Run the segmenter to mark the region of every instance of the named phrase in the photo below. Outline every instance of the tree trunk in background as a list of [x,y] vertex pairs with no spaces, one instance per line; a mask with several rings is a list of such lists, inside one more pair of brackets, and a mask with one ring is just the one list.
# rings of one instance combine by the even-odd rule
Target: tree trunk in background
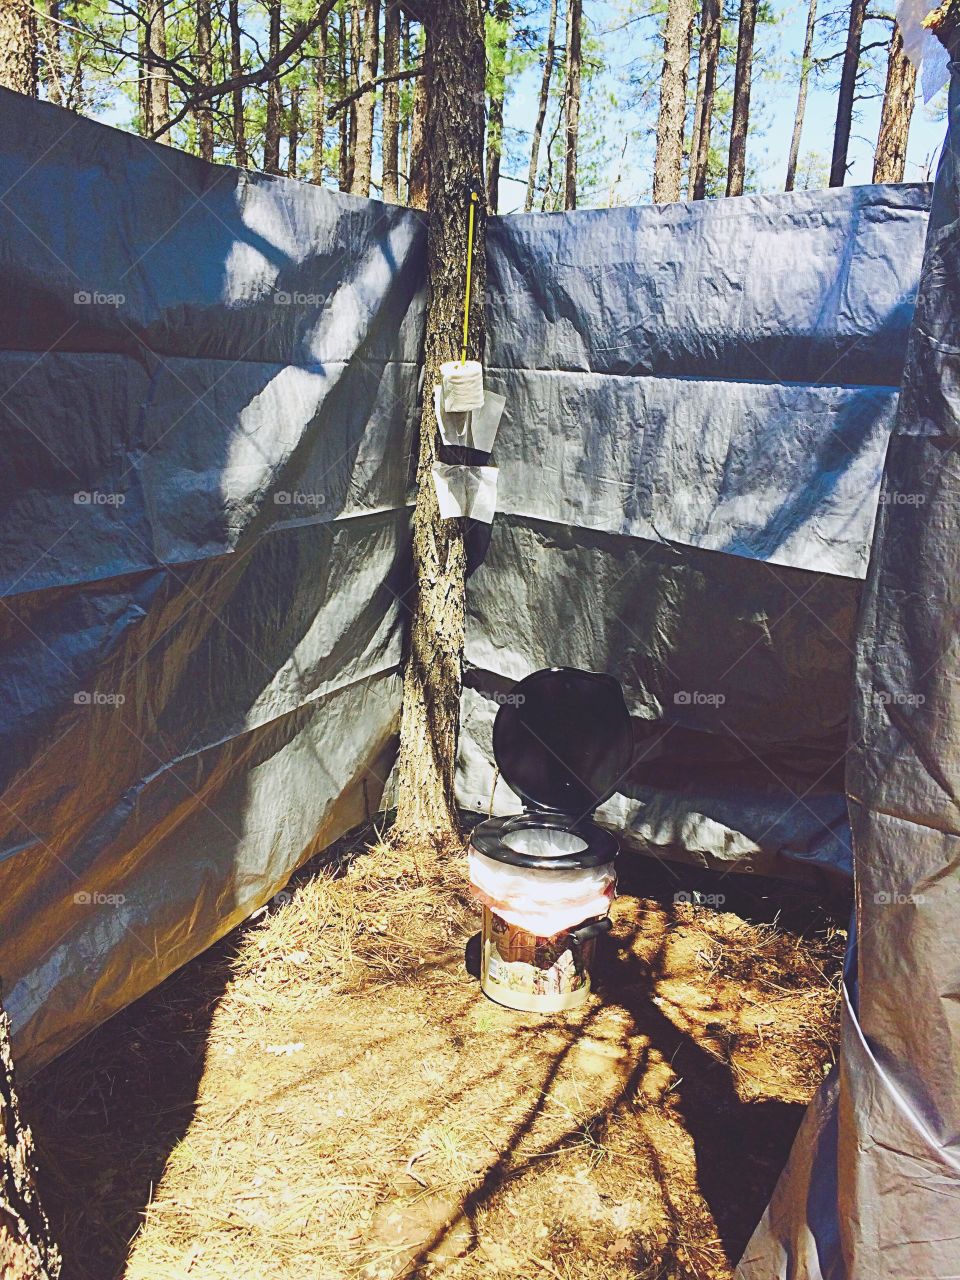
[[313,147],[311,165],[311,181],[316,185],[322,185],[324,173],[324,146],[326,94],[327,17],[323,18],[317,30],[317,51],[314,69],[313,136]]
[[0,0],[0,85],[20,93],[35,96],[37,92],[37,30],[36,17],[31,0]]
[[[267,89],[264,146],[264,171],[269,174],[280,174],[280,148],[282,101],[282,90],[279,76],[275,76],[268,82]],[[271,59],[278,54],[280,46],[281,22],[281,0],[268,0],[268,55]]]
[[[398,182],[401,202],[405,204],[409,203],[409,176],[411,119],[412,112],[404,109],[400,127],[399,171]],[[403,16],[402,21],[401,54],[402,65],[405,70],[411,65],[410,24],[408,17]]]
[[689,70],[690,31],[694,13],[693,0],[669,0],[663,31],[664,56],[657,127],[653,187],[653,199],[656,204],[680,200],[687,82]]
[[429,155],[427,133],[427,123],[429,107],[427,86],[431,56],[431,37],[429,27],[423,26],[423,57],[424,73],[414,80],[413,112],[411,125],[410,158],[410,174],[408,188],[408,205],[421,209],[427,209],[429,185]]
[[[390,203],[399,203],[399,111],[400,91],[398,82],[384,84],[383,95],[382,123],[383,187],[383,199]],[[384,21],[383,66],[384,76],[398,73],[400,54],[400,13],[399,0],[386,0]]]
[[703,0],[701,18],[697,94],[690,159],[688,194],[691,199],[698,200],[705,198],[708,170],[711,130],[721,38],[721,15],[720,0]]
[[[372,166],[374,123],[376,100],[376,91],[370,91],[362,96],[356,104],[356,141],[351,188],[351,194],[369,196]],[[360,84],[376,80],[378,71],[380,10],[380,0],[365,0],[362,34],[362,53],[358,78]]]
[[843,60],[829,182],[830,187],[842,187],[845,181],[857,75],[859,67],[863,26],[866,12],[867,0],[851,0],[851,5],[847,39]]
[[[233,90],[231,97],[232,125],[235,161],[236,165],[242,168],[247,166],[248,158],[245,131],[243,88]],[[230,31],[230,54],[231,76],[239,76],[242,71],[242,58],[241,35],[239,16],[239,0],[229,0],[228,19]]]
[[[437,428],[432,395],[441,363],[457,357],[464,299],[469,184],[483,182],[485,48],[482,0],[432,0],[428,12],[427,99],[430,105],[426,132],[430,174],[428,216],[427,304],[424,385],[413,531],[414,582],[404,675],[397,790],[398,808],[394,837],[397,842],[440,842],[460,834],[454,791],[459,719],[465,608],[465,558],[462,521],[441,521],[430,468],[437,456]],[[485,213],[480,199],[477,210],[469,354],[478,359],[482,357],[485,274]]]
[[754,36],[758,5],[758,0],[741,0],[734,88],[734,98],[731,124],[726,196],[738,196],[743,193],[746,169],[746,149],[749,120]]
[[287,176],[291,178],[298,178],[298,151],[300,132],[300,114],[299,110],[300,92],[299,87],[295,85],[291,88],[288,118],[288,143]]
[[[168,72],[160,63],[152,60],[149,66],[151,80],[150,89],[151,118],[149,132],[153,134],[161,130],[168,124],[170,117],[169,88]],[[167,57],[165,0],[149,0],[148,7],[150,17],[148,30],[149,50],[154,59]]]
[[149,135],[149,123],[152,116],[152,106],[151,102],[152,88],[148,60],[150,43],[149,36],[150,0],[141,0],[138,13],[139,20],[137,33],[138,53],[138,130],[144,137]]
[[582,60],[581,44],[582,30],[582,0],[568,0],[566,35],[567,49],[565,103],[565,133],[564,210],[574,210],[577,205],[577,169]]
[[60,12],[59,0],[47,0],[46,12],[49,20],[44,23],[45,79],[49,100],[56,105],[63,105],[63,64],[61,43]]
[[812,65],[812,54],[817,8],[817,0],[809,0],[807,19],[801,66],[796,112],[788,159],[785,190],[789,192],[794,189],[803,124],[804,120],[810,72]]
[[541,82],[537,113],[532,137],[530,162],[527,187],[524,204],[524,211],[529,213],[532,209],[539,168],[539,153],[543,128],[548,108],[550,88],[554,66],[558,0],[550,0],[547,40],[545,48],[543,72]]
[[[0,1004],[0,1275],[6,1280],[56,1280],[60,1272],[60,1258],[51,1236],[49,1225],[37,1198],[33,1141],[29,1129],[22,1124],[17,1097],[7,1018]],[[7,74],[7,66],[0,61],[0,72]]]
[[[356,89],[359,85],[359,80],[361,53],[361,21],[360,8],[361,0],[351,0],[349,32],[349,51],[351,88]],[[350,106],[348,113],[348,157],[346,190],[352,191],[354,169],[356,160],[357,134],[357,104],[355,100]]]
[[[210,0],[197,0],[196,12],[197,32],[197,55],[198,77],[200,84],[205,87],[211,87],[213,82],[212,31]],[[198,130],[198,148],[201,158],[208,161],[213,161],[214,147],[213,118],[212,110],[209,103],[197,109],[196,114]]]
[[494,0],[492,15],[497,25],[496,34],[496,74],[504,73],[490,94],[486,146],[486,189],[488,214],[496,214],[498,207],[498,192],[503,140],[505,89],[505,70],[510,19],[512,15],[512,0]]
[[909,132],[914,107],[917,72],[915,66],[905,54],[900,26],[895,22],[889,53],[886,82],[872,178],[873,183],[898,183],[904,180]]
[[[338,181],[341,192],[349,190],[350,162],[349,137],[349,113],[345,111],[340,114],[339,131]],[[348,93],[348,34],[346,13],[341,9],[339,16],[338,31],[338,96],[342,99]]]

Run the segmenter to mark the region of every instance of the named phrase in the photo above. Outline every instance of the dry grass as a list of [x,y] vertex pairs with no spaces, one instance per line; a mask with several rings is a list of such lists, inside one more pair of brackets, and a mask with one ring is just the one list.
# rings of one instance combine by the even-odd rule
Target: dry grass
[[616,1280],[725,1277],[767,1200],[804,1106],[832,1057],[842,934],[815,910],[784,924],[752,890],[748,913],[675,903],[672,875],[640,863],[614,907],[615,928],[599,967],[600,995],[578,1014],[549,1017],[513,1013],[485,1001],[461,965],[464,940],[477,928],[459,851],[400,853],[377,839],[362,858],[346,843],[333,863],[309,870],[256,919],[36,1078],[28,1096],[44,1158],[47,1200],[59,1222],[69,1280],[235,1280],[391,1280],[402,1275]]

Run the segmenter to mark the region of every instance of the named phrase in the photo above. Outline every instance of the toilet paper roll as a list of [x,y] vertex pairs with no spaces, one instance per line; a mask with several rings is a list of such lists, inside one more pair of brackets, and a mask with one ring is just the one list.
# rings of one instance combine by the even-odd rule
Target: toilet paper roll
[[445,410],[450,413],[465,412],[482,407],[484,398],[482,365],[477,361],[451,361],[442,364],[440,370]]

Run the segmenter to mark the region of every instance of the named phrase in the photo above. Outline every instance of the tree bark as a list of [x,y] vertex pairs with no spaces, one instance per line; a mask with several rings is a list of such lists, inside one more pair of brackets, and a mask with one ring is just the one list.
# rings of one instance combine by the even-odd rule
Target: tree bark
[[749,121],[754,37],[758,5],[758,0],[741,0],[740,8],[732,119],[730,137],[726,196],[738,196],[743,194],[746,170],[746,149]]
[[808,90],[810,73],[812,66],[812,53],[817,10],[817,0],[809,0],[807,19],[802,58],[796,111],[788,159],[785,188],[788,192],[794,189]]
[[[267,94],[264,145],[264,171],[269,174],[280,174],[280,147],[282,104],[282,93],[280,75],[275,73],[267,84]],[[278,54],[280,46],[281,24],[281,0],[268,0],[268,57],[273,58]]]
[[37,28],[35,11],[30,0],[0,0],[0,85],[26,95],[37,96]]
[[[432,0],[428,12],[426,94],[429,105],[426,134],[430,173],[428,217],[428,291],[424,386],[413,531],[414,586],[404,675],[397,790],[398,808],[394,837],[397,842],[442,842],[461,834],[453,789],[459,721],[465,606],[465,554],[461,521],[440,521],[431,468],[437,456],[437,429],[432,393],[442,362],[456,358],[464,299],[469,184],[482,192],[484,132],[484,81],[485,59],[482,0]],[[477,210],[469,355],[482,357],[485,217],[481,195]]]
[[[410,154],[411,112],[404,109],[400,123],[399,163],[398,187],[402,187],[398,195],[404,204],[409,203],[409,176]],[[405,70],[411,65],[410,22],[408,17],[403,16],[402,21],[401,52],[402,65]]]
[[[338,181],[341,192],[349,190],[350,162],[349,135],[349,112],[343,112],[340,117],[338,164]],[[341,98],[347,95],[348,41],[347,16],[342,8],[339,13],[338,34],[338,89]]]
[[427,123],[429,107],[428,94],[429,65],[431,57],[431,40],[429,28],[425,25],[423,31],[423,59],[424,73],[415,79],[414,86],[410,149],[410,172],[408,188],[408,204],[415,208],[426,209],[428,204],[429,182],[429,156],[427,132]]
[[708,172],[711,130],[721,39],[721,13],[720,0],[703,0],[701,17],[697,93],[694,118],[694,128],[691,146],[688,186],[688,194],[691,199],[700,200],[705,197]]
[[[211,87],[213,82],[212,38],[212,25],[210,0],[197,0],[196,10],[198,78],[201,86],[207,88]],[[212,162],[214,153],[213,112],[209,101],[197,108],[196,114],[198,130],[198,147],[201,158]]]
[[574,210],[577,205],[577,172],[582,62],[581,40],[582,36],[582,0],[568,0],[566,38],[567,44],[565,108],[565,157],[564,180],[564,210]]
[[[363,95],[356,104],[356,144],[351,189],[353,195],[369,196],[372,168],[373,141],[376,94],[372,91]],[[362,36],[362,54],[358,78],[359,85],[376,80],[378,72],[380,0],[365,0]]]
[[325,17],[317,29],[317,52],[314,66],[313,125],[313,145],[311,163],[311,182],[316,185],[322,185],[324,173],[324,147],[326,95],[327,20]]
[[[386,82],[383,89],[382,128],[383,184],[383,199],[390,203],[399,203],[399,112],[400,90],[398,82]],[[384,75],[396,74],[400,69],[400,9],[399,0],[386,0],[384,19],[383,62]]]
[[147,44],[149,88],[148,100],[149,110],[147,133],[152,137],[161,135],[170,119],[169,83],[167,70],[155,59],[167,57],[165,0],[147,0]]
[[30,1130],[21,1122],[9,1036],[9,1022],[0,1004],[0,1276],[5,1280],[56,1280],[60,1273],[60,1258],[37,1195],[34,1147]]
[[532,137],[530,163],[523,211],[528,212],[532,210],[539,168],[539,154],[543,128],[548,109],[550,89],[554,66],[558,0],[550,0],[547,38],[544,55],[544,63],[536,118]]
[[62,55],[59,0],[47,0],[46,10],[48,19],[44,25],[45,79],[49,100],[56,105],[63,105],[64,98],[63,83],[63,59]]
[[486,149],[486,188],[488,213],[495,214],[498,208],[498,192],[503,139],[504,110],[506,86],[506,62],[510,19],[512,15],[512,0],[494,0],[492,15],[496,23],[495,73],[499,78],[489,96],[489,104]]
[[288,143],[287,176],[291,178],[298,178],[298,151],[300,131],[300,113],[299,109],[300,93],[299,87],[295,85],[291,87],[288,115]]
[[[232,122],[235,162],[238,167],[245,168],[248,163],[248,154],[246,141],[243,92],[242,88],[235,88],[231,95]],[[230,60],[232,77],[239,77],[242,72],[242,57],[241,34],[239,15],[239,0],[229,0],[228,13],[228,20],[230,31]]]
[[664,57],[657,128],[653,186],[653,199],[656,204],[680,200],[687,83],[689,70],[690,34],[694,11],[693,0],[669,0],[663,31]]
[[862,33],[868,0],[851,0],[847,40],[843,59],[829,183],[831,187],[843,186],[845,181],[857,75],[859,68]]
[[873,183],[898,183],[904,180],[910,126],[914,107],[917,72],[915,66],[905,54],[900,26],[895,22],[891,41],[878,139],[875,155],[872,179]]

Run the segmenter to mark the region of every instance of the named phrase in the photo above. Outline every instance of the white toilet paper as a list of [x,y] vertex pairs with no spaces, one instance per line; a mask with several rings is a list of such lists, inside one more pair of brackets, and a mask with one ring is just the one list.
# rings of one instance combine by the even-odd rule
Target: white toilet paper
[[440,369],[445,411],[452,413],[469,411],[483,406],[483,366],[477,361],[451,361],[442,364]]

